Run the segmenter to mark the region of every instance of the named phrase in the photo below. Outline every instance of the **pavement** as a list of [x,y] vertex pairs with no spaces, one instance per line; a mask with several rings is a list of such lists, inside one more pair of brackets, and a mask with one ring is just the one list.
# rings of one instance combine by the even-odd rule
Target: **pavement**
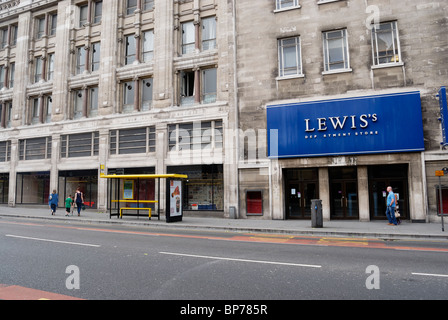
[[237,219],[214,217],[201,217],[184,215],[182,221],[167,223],[164,215],[159,218],[153,216],[150,221],[143,213],[141,217],[125,216],[121,219],[115,216],[110,218],[109,213],[100,212],[91,209],[83,210],[78,218],[76,211],[73,216],[65,217],[65,208],[58,208],[56,215],[52,216],[47,206],[18,206],[14,207],[0,206],[0,220],[4,217],[35,219],[44,219],[50,221],[73,221],[87,223],[99,223],[129,225],[163,229],[170,228],[176,228],[206,230],[216,230],[238,232],[269,233],[300,235],[369,238],[392,239],[415,239],[448,240],[448,218],[444,220],[445,228],[442,232],[442,222],[424,223],[413,223],[409,221],[403,221],[399,226],[389,226],[386,220],[365,222],[346,220],[339,220],[323,221],[323,228],[313,228],[310,220],[268,220],[259,218]]

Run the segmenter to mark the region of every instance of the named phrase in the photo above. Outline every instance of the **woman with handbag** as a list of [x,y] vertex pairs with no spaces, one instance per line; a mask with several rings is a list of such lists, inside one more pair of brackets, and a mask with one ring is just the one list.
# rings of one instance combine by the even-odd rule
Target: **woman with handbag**
[[83,194],[80,190],[80,188],[79,186],[76,190],[74,200],[75,204],[76,203],[78,214],[79,217],[83,204],[84,200],[83,198]]

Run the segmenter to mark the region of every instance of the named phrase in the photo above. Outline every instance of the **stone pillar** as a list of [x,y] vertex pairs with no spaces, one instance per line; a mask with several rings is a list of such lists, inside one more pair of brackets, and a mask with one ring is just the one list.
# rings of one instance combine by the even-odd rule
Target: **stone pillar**
[[369,202],[368,179],[368,170],[367,166],[357,166],[357,175],[358,195],[359,217],[359,221],[370,221],[370,209]]
[[117,87],[116,76],[116,66],[120,64],[118,60],[121,55],[118,55],[120,42],[125,40],[123,38],[119,38],[118,32],[119,14],[119,5],[120,1],[108,1],[103,7],[101,41],[101,51],[100,68],[99,72],[101,75],[99,79],[99,106],[98,115],[107,115],[117,112],[119,103],[116,98],[116,92],[115,88]]
[[330,219],[330,194],[329,175],[327,166],[322,168],[319,168],[318,174],[319,180],[319,197],[322,201],[323,220],[325,221],[329,221]]
[[[107,161],[109,153],[109,132],[106,128],[99,131],[99,165],[105,165],[103,172],[107,174]],[[107,187],[108,179],[100,178],[100,174],[98,172],[98,193],[97,206],[97,210],[105,212],[107,211],[108,202],[108,191]],[[97,168],[100,170],[100,167]]]
[[9,178],[9,185],[8,202],[8,206],[11,207],[15,207],[16,203],[16,197],[17,173],[16,168],[19,158],[19,154],[18,139],[11,139],[10,145],[11,151],[10,165]]

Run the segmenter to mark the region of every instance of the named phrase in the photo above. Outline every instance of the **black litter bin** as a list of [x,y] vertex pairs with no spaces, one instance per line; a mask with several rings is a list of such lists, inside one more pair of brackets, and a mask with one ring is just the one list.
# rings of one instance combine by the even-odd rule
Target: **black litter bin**
[[322,204],[322,200],[318,199],[312,199],[311,202],[311,217],[312,227],[315,228],[322,228],[323,226]]

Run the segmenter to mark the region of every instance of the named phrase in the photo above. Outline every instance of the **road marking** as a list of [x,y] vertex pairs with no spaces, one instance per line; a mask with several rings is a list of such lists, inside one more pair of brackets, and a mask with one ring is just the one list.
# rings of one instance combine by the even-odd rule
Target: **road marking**
[[300,264],[292,263],[279,262],[271,261],[265,261],[255,260],[241,259],[224,257],[208,256],[197,255],[167,252],[158,252],[161,254],[170,255],[183,256],[199,258],[218,260],[236,261],[241,262],[248,262],[266,264],[284,265],[289,266],[309,267],[310,268],[320,268],[323,266],[317,265]]
[[4,235],[7,237],[17,238],[30,240],[43,241],[56,243],[60,243],[67,244],[83,246],[96,247],[100,247],[100,245],[91,244],[81,243],[72,242],[55,240],[45,239],[28,237],[13,235]]
[[448,279],[448,275],[440,274],[435,274],[419,273],[411,273],[414,275],[430,276],[437,277],[447,277]]

